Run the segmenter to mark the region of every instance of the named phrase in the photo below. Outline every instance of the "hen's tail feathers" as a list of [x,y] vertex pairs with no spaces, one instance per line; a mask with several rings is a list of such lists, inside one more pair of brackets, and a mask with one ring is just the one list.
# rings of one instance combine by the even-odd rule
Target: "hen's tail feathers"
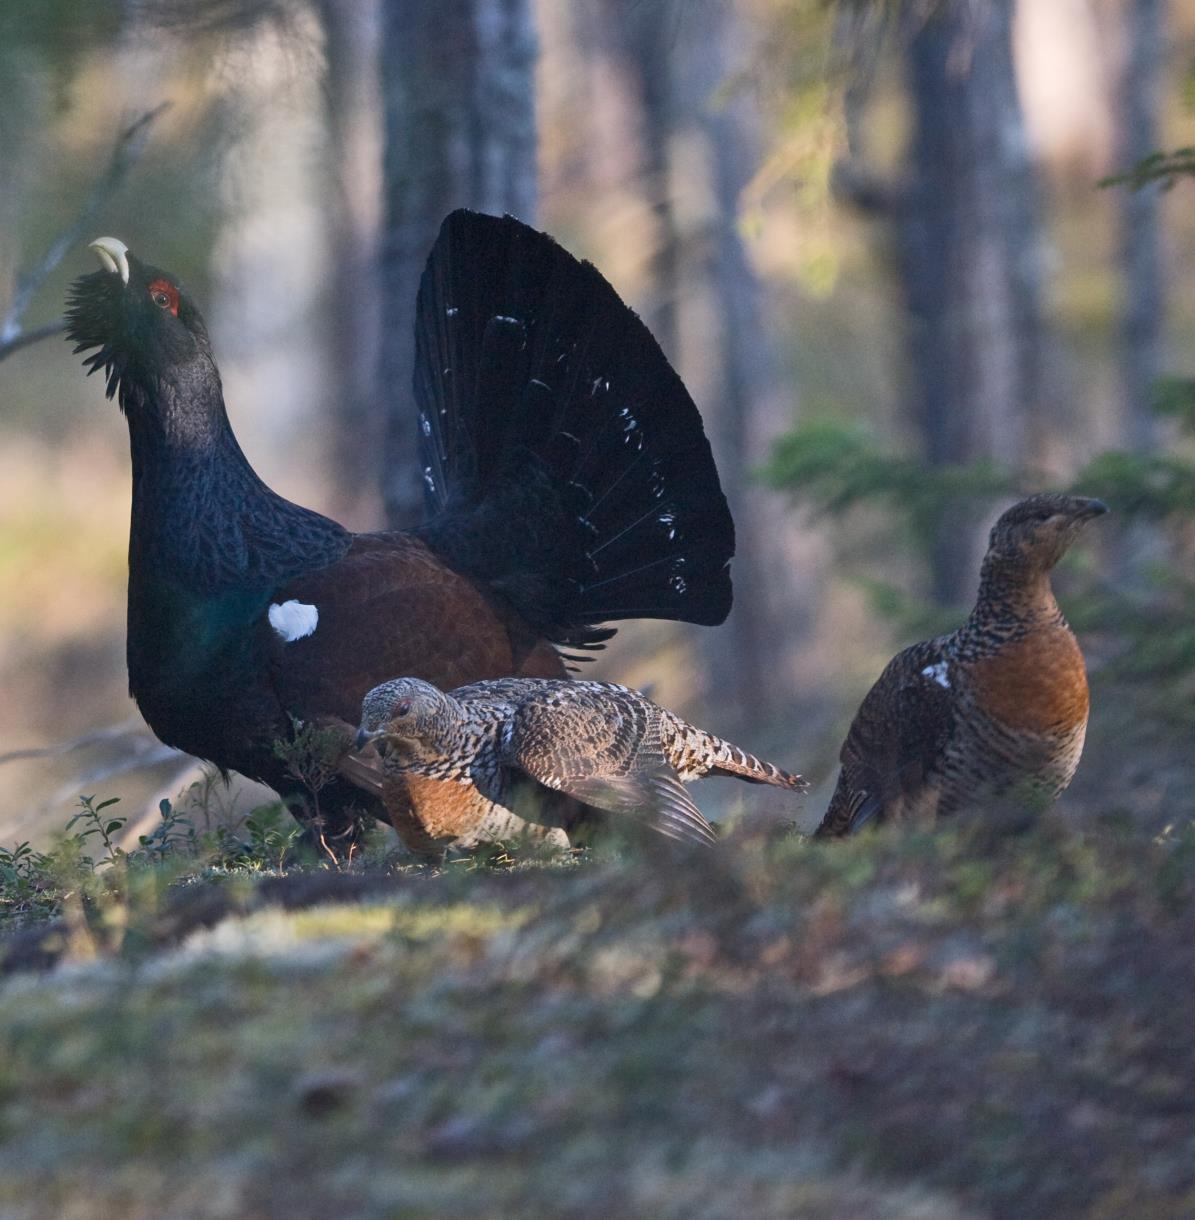
[[772,764],[759,759],[728,742],[714,738],[715,750],[708,774],[731,776],[753,783],[765,784],[797,791],[807,791],[808,783],[801,775],[789,772]]
[[422,278],[417,307],[416,394],[429,519],[420,535],[453,565],[498,589],[534,627],[556,642],[593,649],[614,633],[595,626],[606,621],[647,616],[717,625],[730,610],[734,528],[698,411],[649,331],[593,266],[577,260],[550,238],[508,216],[500,218],[460,210],[445,219]]

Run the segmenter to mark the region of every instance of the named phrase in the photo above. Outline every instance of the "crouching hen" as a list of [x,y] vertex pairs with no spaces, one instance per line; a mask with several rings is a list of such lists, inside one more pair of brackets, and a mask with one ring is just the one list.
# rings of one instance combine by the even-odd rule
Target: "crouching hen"
[[[474,683],[446,693],[425,681],[407,677],[381,684],[365,696],[357,745],[373,742],[384,756],[384,798],[395,826],[410,848],[425,855],[529,833],[540,837],[552,826],[571,830],[583,823],[610,818],[643,825],[668,838],[710,846],[717,839],[712,827],[685,791],[682,783],[712,774],[802,791],[805,781],[685,721],[630,688],[607,683],[518,678]],[[425,790],[428,780],[453,787]]]
[[995,522],[982,568],[977,601],[967,622],[956,631],[899,652],[866,695],[840,752],[841,772],[827,812],[816,834],[840,837],[873,820],[928,822],[969,809],[1023,815],[1055,799],[1071,782],[1081,756],[1088,717],[1089,694],[1083,655],[1053,595],[1049,573],[1088,521],[1108,511],[1100,500],[1041,493],[1012,506]]
[[[275,493],[258,478],[232,432],[208,333],[195,303],[172,274],[144,263],[113,237],[93,242],[104,269],[75,281],[69,306],[69,335],[91,372],[101,370],[129,425],[133,478],[127,649],[130,691],[161,740],[225,768],[262,779],[288,798],[302,798],[301,786],[275,750],[297,721],[355,726],[364,693],[394,673],[409,673],[447,687],[505,675],[563,676],[558,648],[596,648],[614,632],[604,622],[647,616],[716,625],[729,612],[733,527],[697,409],[649,333],[596,269],[516,220],[458,211],[445,220],[423,275],[418,298],[414,389],[429,519],[417,531],[358,534]],[[360,808],[381,816],[379,775],[349,759],[319,797],[328,835],[350,831]]]

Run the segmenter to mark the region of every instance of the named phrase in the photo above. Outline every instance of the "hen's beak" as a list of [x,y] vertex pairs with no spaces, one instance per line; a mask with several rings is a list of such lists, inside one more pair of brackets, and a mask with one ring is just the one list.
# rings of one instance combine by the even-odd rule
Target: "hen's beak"
[[382,735],[380,731],[370,731],[363,727],[359,728],[355,738],[354,749],[358,751],[362,750],[373,740]]
[[100,237],[89,244],[89,248],[95,251],[102,265],[107,271],[119,274],[123,283],[127,286],[129,279],[128,247],[119,239],[112,237]]
[[1086,501],[1086,503],[1082,506],[1078,515],[1079,520],[1086,521],[1105,514],[1109,511],[1108,506],[1100,500],[1092,498]]

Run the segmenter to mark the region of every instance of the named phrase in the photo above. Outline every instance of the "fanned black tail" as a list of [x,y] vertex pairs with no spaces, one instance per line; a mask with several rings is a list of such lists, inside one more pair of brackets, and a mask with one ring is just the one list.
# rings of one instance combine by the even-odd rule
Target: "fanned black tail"
[[445,219],[422,278],[418,301],[415,383],[430,520],[420,535],[452,564],[499,589],[532,625],[557,642],[591,647],[614,633],[594,626],[605,621],[648,616],[717,625],[730,611],[734,527],[697,409],[649,331],[591,264],[578,261],[549,237],[508,216],[500,218],[460,210]]

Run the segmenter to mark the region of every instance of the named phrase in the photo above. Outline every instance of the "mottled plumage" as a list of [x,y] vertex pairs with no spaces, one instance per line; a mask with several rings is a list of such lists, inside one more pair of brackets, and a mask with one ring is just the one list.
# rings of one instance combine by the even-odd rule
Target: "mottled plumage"
[[[197,307],[171,274],[141,262],[114,238],[93,243],[106,269],[75,281],[68,312],[69,336],[91,372],[100,371],[128,421],[132,450],[133,506],[129,559],[128,667],[131,692],[156,735],[182,750],[255,777],[301,802],[303,789],[274,748],[297,720],[322,725],[355,722],[366,691],[395,672],[415,674],[448,687],[499,675],[563,676],[569,649],[598,647],[614,632],[602,622],[654,616],[714,625],[730,610],[733,527],[698,411],[648,331],[596,269],[516,220],[457,211],[445,220],[421,281],[416,313],[415,412],[429,519],[418,531],[357,534],[272,492],[255,473],[231,430],[209,337]],[[357,760],[320,791],[328,835],[353,829],[357,808],[384,815],[375,795],[380,780]]]
[[[725,775],[790,789],[803,789],[804,781],[687,722],[627,687],[606,683],[536,679],[508,679],[475,683],[446,693],[416,678],[399,678],[376,687],[364,699],[358,745],[373,741],[384,754],[385,785],[425,784],[424,801],[411,807],[405,787],[393,822],[410,846],[418,850],[471,845],[520,830],[520,824],[569,827],[589,812],[637,820],[668,838],[706,844],[716,841],[713,829],[683,788],[683,783],[708,775]],[[431,783],[447,785],[439,793]]]
[[891,661],[863,701],[840,752],[841,776],[817,835],[843,836],[872,820],[927,822],[971,808],[1033,810],[1054,799],[1071,781],[1081,756],[1088,715],[1088,689],[1082,653],[1054,598],[1049,574],[1086,522],[1107,510],[1098,500],[1043,493],[1007,509],[992,530],[975,607],[965,624],[953,633],[909,647]]

